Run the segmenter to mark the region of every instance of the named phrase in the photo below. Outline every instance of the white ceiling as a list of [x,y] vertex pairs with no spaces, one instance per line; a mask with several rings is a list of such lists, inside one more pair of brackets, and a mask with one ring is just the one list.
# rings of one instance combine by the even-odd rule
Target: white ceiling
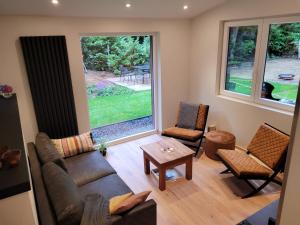
[[[118,18],[190,18],[198,15],[205,11],[225,2],[227,0],[59,0],[59,5],[55,6],[51,3],[51,0],[0,0],[0,15],[22,15],[57,16],[89,17]],[[131,3],[132,7],[128,8],[124,7],[126,3]],[[190,8],[187,10],[183,10],[183,7],[186,3]]]

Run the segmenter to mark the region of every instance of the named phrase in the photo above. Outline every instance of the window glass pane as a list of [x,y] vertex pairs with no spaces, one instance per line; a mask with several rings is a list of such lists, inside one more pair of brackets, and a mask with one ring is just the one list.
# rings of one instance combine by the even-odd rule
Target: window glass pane
[[247,95],[251,95],[252,89],[252,84],[253,70],[255,54],[258,26],[240,26],[236,27],[229,27],[229,37],[226,74],[225,89],[230,91]]
[[266,59],[264,78],[261,97],[272,100],[293,105],[295,104],[298,87],[299,80],[300,76],[300,54],[299,50],[300,36],[300,23],[299,22],[295,23],[275,24],[270,25],[269,37],[268,44]]

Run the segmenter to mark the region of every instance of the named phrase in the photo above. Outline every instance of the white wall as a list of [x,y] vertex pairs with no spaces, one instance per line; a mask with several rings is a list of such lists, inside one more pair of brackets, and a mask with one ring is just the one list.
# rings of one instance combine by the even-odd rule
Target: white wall
[[15,17],[0,17],[0,27],[1,33],[0,40],[0,83],[6,83],[12,85],[18,96],[22,127],[26,141],[32,141],[37,131],[37,127],[25,68],[18,38],[22,36],[49,35],[66,35],[75,101],[80,133],[89,130],[89,126],[86,96],[84,78],[82,70],[82,61],[80,42],[79,43],[80,34],[85,33],[85,34],[125,32],[158,32],[160,48],[159,50],[161,69],[161,104],[163,127],[172,125],[175,120],[176,114],[176,109],[180,100],[186,100],[188,93],[189,58],[190,48],[190,29],[191,22],[187,20],[183,20],[127,19],[98,19],[94,18],[88,19],[81,18],[45,17]]
[[299,216],[299,209],[300,193],[299,195],[300,187],[299,173],[300,169],[300,120],[299,110],[300,104],[300,96],[298,96],[298,101],[299,103],[296,111],[294,120],[293,125],[292,136],[289,151],[288,160],[288,164],[286,170],[287,175],[285,177],[285,182],[283,190],[281,194],[281,206],[280,225],[300,225]]
[[220,25],[223,20],[230,20],[263,17],[293,14],[300,12],[300,1],[296,0],[230,0],[230,1],[194,19],[192,25],[192,43],[190,88],[189,99],[195,102],[199,101],[211,105],[208,124],[217,124],[217,127],[225,130],[232,131],[237,137],[237,144],[245,147],[249,142],[259,125],[264,122],[270,123],[288,133],[290,132],[292,120],[292,115],[275,112],[255,106],[218,97],[216,92],[217,80],[219,75],[218,68]]
[[19,194],[0,200],[0,214],[1,218],[0,221],[0,225],[37,225],[38,221],[36,212],[35,207],[34,209],[35,204],[33,201],[34,199],[32,191],[24,192],[24,193]]

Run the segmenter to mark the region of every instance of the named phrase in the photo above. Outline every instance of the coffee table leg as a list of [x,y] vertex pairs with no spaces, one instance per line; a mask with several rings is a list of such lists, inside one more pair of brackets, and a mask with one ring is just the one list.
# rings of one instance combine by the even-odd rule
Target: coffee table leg
[[166,179],[165,181],[166,169],[164,168],[159,168],[159,188],[162,192],[163,191],[166,189]]
[[186,163],[186,178],[187,180],[191,180],[192,178],[192,168],[193,158],[189,159]]
[[150,174],[150,163],[149,159],[145,156],[145,153],[144,155],[144,170],[145,174]]

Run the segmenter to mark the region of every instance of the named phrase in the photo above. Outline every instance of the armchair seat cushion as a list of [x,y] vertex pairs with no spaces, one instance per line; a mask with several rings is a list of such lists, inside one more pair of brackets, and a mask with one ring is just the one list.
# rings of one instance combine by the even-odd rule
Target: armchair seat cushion
[[245,177],[245,176],[249,177],[268,178],[273,172],[272,170],[264,166],[251,157],[245,153],[234,150],[222,149],[217,150],[217,155],[221,158],[223,162],[229,166],[239,177]]
[[188,129],[184,128],[176,127],[172,127],[164,130],[162,134],[166,136],[182,139],[190,141],[195,141],[199,139],[203,134],[203,131],[197,130]]

